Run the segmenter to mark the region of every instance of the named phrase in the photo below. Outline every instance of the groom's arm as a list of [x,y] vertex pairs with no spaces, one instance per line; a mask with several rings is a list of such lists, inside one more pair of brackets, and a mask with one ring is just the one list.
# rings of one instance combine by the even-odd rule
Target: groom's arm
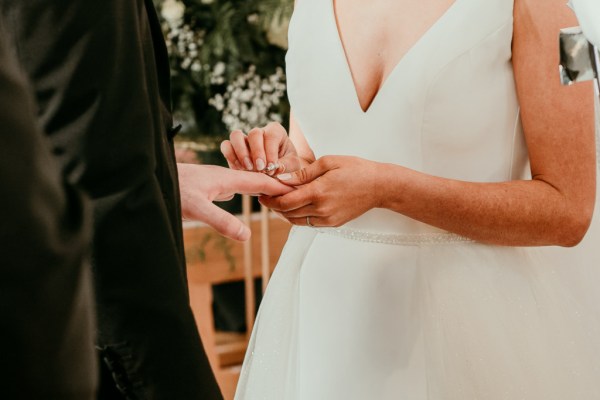
[[0,338],[3,345],[0,358],[3,398],[60,399],[95,399],[96,364],[94,359],[91,296],[89,273],[84,264],[88,246],[87,225],[81,197],[62,183],[57,166],[47,147],[42,134],[36,127],[32,100],[26,83],[5,46],[5,34],[0,32]]
[[[161,96],[168,96],[168,86],[157,90],[147,84],[148,80],[156,81],[157,65],[153,43],[147,43],[152,28],[145,10],[144,1],[98,0],[75,1],[71,0],[0,0],[1,11],[7,19],[7,29],[17,45],[18,56],[34,87],[40,125],[49,138],[53,152],[59,161],[64,174],[71,183],[80,185],[94,198],[103,197],[136,185],[156,172],[157,161],[153,155],[153,148],[162,146],[151,139],[157,120],[169,114],[165,105],[164,114],[148,106],[149,99],[156,103]],[[170,128],[170,115],[165,120],[164,133]]]

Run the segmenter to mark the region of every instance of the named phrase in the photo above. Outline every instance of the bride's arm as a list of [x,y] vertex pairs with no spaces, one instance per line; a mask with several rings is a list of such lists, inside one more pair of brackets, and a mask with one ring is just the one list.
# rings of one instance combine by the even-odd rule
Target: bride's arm
[[[516,0],[515,7],[513,50],[513,64],[519,99],[522,121],[531,164],[532,180],[491,184],[477,184],[447,180],[406,172],[404,182],[394,188],[399,196],[390,196],[391,202],[387,206],[428,223],[490,243],[519,245],[556,244],[568,246],[579,242],[587,230],[593,212],[595,192],[595,159],[593,93],[589,84],[566,87],[560,85],[557,73],[558,58],[557,37],[560,28],[576,25],[577,22],[562,0]],[[433,202],[402,201],[401,198],[424,198],[432,196]]]
[[563,88],[559,82],[557,69],[558,61],[557,35],[560,28],[576,25],[576,21],[562,0],[515,0],[513,62],[525,134],[531,162],[532,180],[497,183],[473,183],[435,177],[394,165],[376,163],[351,157],[324,157],[296,175],[284,174],[283,179],[292,184],[311,183],[283,197],[262,199],[264,203],[281,212],[294,223],[304,225],[306,216],[311,216],[311,223],[317,226],[338,226],[374,207],[387,208],[428,224],[487,243],[503,245],[574,245],[582,239],[590,223],[594,205],[596,168],[594,138],[593,93],[590,83]]

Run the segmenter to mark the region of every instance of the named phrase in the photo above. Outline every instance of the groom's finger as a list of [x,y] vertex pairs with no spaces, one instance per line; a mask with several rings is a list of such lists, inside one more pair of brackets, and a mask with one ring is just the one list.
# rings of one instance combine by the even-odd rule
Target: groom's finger
[[294,172],[281,174],[276,177],[287,185],[296,186],[307,184],[313,181],[329,171],[336,168],[335,164],[327,157],[322,157],[303,169]]
[[306,218],[307,216],[312,217],[320,217],[326,215],[316,207],[312,203],[294,210],[282,213],[283,217],[289,220],[293,218]]
[[203,222],[212,227],[220,234],[226,237],[239,241],[245,241],[249,239],[251,235],[250,229],[242,223],[242,221],[208,201],[199,203],[186,217],[189,219],[195,220]]
[[294,190],[295,189],[278,181],[264,174],[253,172],[245,172],[228,170],[228,176],[223,176],[222,191],[226,192],[246,194],[254,194],[258,193],[266,195],[275,196],[286,194]]

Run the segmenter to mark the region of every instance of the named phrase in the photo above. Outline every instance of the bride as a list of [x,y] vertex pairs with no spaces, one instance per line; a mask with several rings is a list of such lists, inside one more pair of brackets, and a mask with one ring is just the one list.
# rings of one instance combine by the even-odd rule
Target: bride
[[240,378],[236,399],[341,399],[461,399],[600,399],[600,318],[580,292],[594,287],[584,279],[558,279],[568,267],[572,276],[584,274],[581,264],[567,265],[569,256],[556,257],[543,246],[575,246],[582,240],[591,221],[595,203],[596,165],[592,87],[588,84],[561,88],[557,74],[559,29],[577,24],[564,0],[371,0],[298,0],[290,26],[287,65],[289,96],[293,112],[289,135],[276,123],[244,134],[236,131],[221,147],[232,168],[275,172],[280,180],[298,189],[279,197],[261,197],[261,201],[295,224],[262,304]]

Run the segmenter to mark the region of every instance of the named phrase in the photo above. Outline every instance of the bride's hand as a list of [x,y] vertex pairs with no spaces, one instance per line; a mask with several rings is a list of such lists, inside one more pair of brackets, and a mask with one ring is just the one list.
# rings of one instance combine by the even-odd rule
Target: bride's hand
[[231,169],[266,172],[270,175],[279,174],[288,171],[297,171],[300,167],[300,161],[296,149],[289,138],[285,129],[281,124],[272,122],[263,128],[255,128],[250,131],[247,136],[242,132],[238,130],[232,132],[230,136],[230,140],[223,141],[221,145],[221,150],[227,161]]
[[310,217],[310,225],[318,227],[335,227],[340,226],[360,216],[370,209],[378,207],[380,203],[379,197],[382,192],[382,185],[378,182],[379,170],[383,165],[360,158],[344,156],[324,156],[305,168],[295,172],[278,175],[279,180],[291,186],[296,186],[297,190],[279,197],[262,196],[259,201],[264,205],[276,211],[293,224],[298,225],[308,225],[306,217]]

